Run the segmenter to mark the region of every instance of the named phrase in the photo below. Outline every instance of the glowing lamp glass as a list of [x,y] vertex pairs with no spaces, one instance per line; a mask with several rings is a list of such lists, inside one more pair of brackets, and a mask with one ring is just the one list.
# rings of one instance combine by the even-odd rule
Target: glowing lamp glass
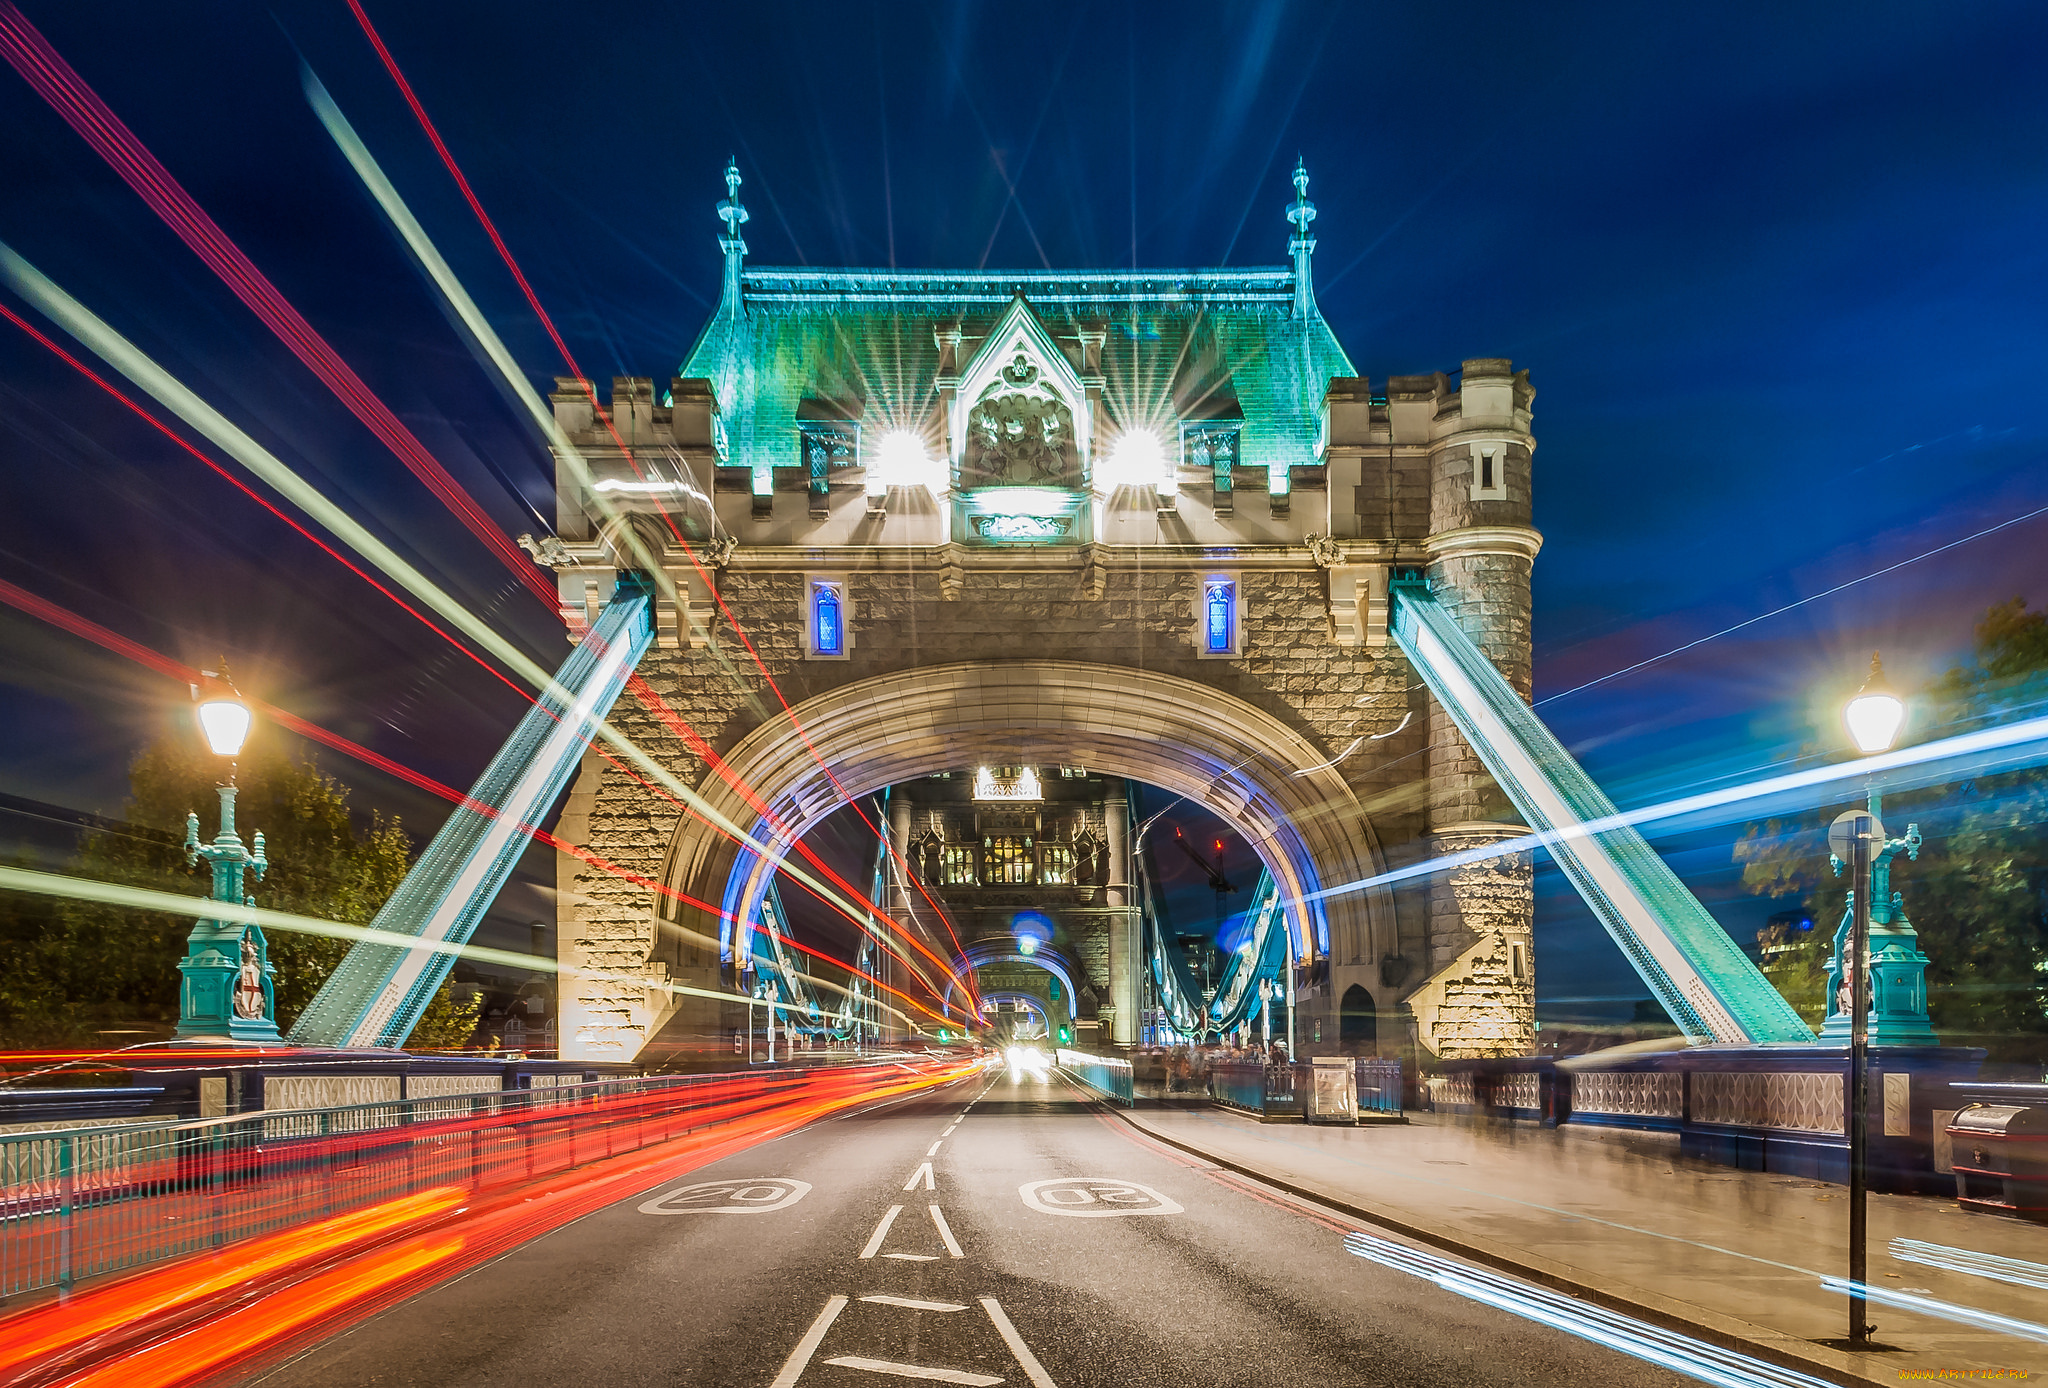
[[1019,953],[1027,957],[1035,954],[1038,947],[1038,941],[1035,936],[1028,934],[1021,934],[1016,937]]
[[1177,488],[1177,479],[1168,467],[1163,445],[1158,435],[1148,430],[1131,430],[1120,436],[1110,453],[1105,479],[1112,488],[1126,486],[1155,486],[1163,493],[1170,493]]
[[923,486],[936,496],[948,490],[947,472],[943,464],[932,457],[923,440],[915,433],[905,430],[895,430],[887,433],[877,442],[874,459],[869,472],[869,491],[877,493],[889,487]]
[[1901,700],[1888,692],[1866,691],[1850,701],[1845,711],[1845,721],[1852,738],[1859,750],[1866,754],[1884,751],[1890,748],[1903,721],[1905,709]]
[[214,754],[227,757],[237,756],[242,748],[252,722],[249,709],[238,701],[230,699],[215,699],[199,704],[196,715],[203,734]]

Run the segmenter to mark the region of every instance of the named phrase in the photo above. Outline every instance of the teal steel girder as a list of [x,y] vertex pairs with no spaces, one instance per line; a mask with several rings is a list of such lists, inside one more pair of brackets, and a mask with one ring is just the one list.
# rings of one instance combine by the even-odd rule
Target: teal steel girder
[[[561,793],[603,719],[654,638],[652,596],[644,579],[623,573],[611,601],[424,852],[371,923],[372,929],[450,946],[466,944],[518,862],[530,834]],[[454,963],[454,953],[364,941],[355,944],[293,1026],[289,1038],[295,1045],[327,1047],[402,1047]]]
[[1728,1044],[1813,1043],[1813,1032],[1634,828],[1620,821],[1616,808],[1420,581],[1398,580],[1390,585],[1390,632],[1513,804],[1682,1031]]

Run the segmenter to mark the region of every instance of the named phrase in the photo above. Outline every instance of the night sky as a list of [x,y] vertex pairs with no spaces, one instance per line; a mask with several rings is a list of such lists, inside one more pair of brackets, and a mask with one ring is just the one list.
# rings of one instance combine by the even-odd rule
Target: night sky
[[[1813,712],[1856,681],[1874,645],[1909,688],[1955,661],[1983,607],[2018,593],[2042,604],[2048,515],[2022,522],[1586,690],[1579,685],[2046,506],[2048,193],[2040,6],[1608,7],[1293,5],[404,5],[364,0],[588,374],[670,375],[717,295],[719,168],[738,155],[754,264],[1074,267],[1278,264],[1296,155],[1314,176],[1317,297],[1360,371],[1379,378],[1505,355],[1533,372],[1537,439],[1536,687],[1545,717],[1622,805],[1781,760],[1818,735]],[[28,17],[509,533],[537,529],[552,475],[538,438],[490,384],[312,116],[299,89],[298,53],[312,64],[537,384],[563,368],[340,0],[194,6],[24,2]],[[0,321],[0,577],[192,665],[227,654],[245,688],[444,780],[466,786],[518,715],[519,700]],[[0,69],[0,236],[551,666],[560,629],[10,69]],[[185,710],[182,689],[8,608],[0,609],[0,792],[118,814],[132,750]],[[1547,1007],[1644,993],[1553,872],[1545,874],[1539,973]],[[1674,846],[1674,864],[1744,939],[1774,906],[1735,899],[1725,844],[1705,835]],[[439,823],[438,802],[325,754],[364,806],[396,808],[422,837]]]

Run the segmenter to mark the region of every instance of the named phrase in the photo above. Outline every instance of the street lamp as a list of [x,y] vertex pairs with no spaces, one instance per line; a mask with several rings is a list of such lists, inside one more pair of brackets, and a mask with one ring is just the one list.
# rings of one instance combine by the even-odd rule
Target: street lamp
[[[267,941],[255,923],[200,918],[188,935],[187,954],[177,965],[183,977],[177,1039],[226,1038],[241,1041],[280,1042],[275,1019],[275,974],[267,956]],[[223,687],[197,703],[196,718],[210,750],[228,760],[226,783],[216,788],[220,799],[220,831],[210,843],[201,843],[197,812],[188,812],[184,848],[188,867],[204,860],[211,869],[210,901],[250,906],[249,879],[260,881],[268,869],[263,833],[255,834],[253,851],[244,845],[235,828],[235,763],[252,724],[251,712],[226,676],[205,672]]]
[[[1865,1320],[1867,1151],[1869,1118],[1867,1088],[1871,1014],[1877,1012],[1877,1041],[1887,1044],[1938,1044],[1925,1012],[1925,963],[1901,900],[1889,888],[1889,861],[1901,851],[1915,859],[1922,841],[1915,823],[1901,839],[1887,839],[1881,820],[1882,798],[1874,774],[1868,784],[1866,809],[1839,815],[1830,831],[1831,860],[1838,876],[1846,866],[1850,873],[1849,905],[1836,936],[1829,975],[1829,1013],[1820,1032],[1822,1041],[1848,1041],[1849,1283],[1849,1349],[1866,1348],[1872,1329]],[[1869,677],[1844,708],[1844,722],[1860,755],[1889,751],[1904,721],[1905,704],[1885,680],[1878,653],[1873,653]],[[1884,938],[1874,948],[1873,923]]]
[[1853,740],[1861,753],[1868,755],[1889,750],[1903,722],[1906,706],[1885,680],[1879,653],[1873,652],[1869,678],[1845,707],[1844,719]]

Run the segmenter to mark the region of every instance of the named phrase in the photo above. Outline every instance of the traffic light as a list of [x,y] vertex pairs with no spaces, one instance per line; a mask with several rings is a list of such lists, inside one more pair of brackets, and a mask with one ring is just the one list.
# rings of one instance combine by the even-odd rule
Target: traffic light
[[1071,1030],[1063,1026],[1057,1031],[1057,1037],[1060,1044],[1064,1045],[1071,1043]]

